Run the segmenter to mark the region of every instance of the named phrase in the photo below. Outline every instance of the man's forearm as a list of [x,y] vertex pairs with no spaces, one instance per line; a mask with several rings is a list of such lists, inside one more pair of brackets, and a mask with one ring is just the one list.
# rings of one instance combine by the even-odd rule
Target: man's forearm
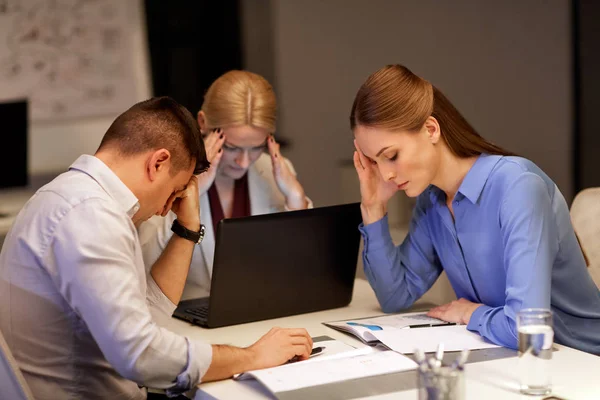
[[173,234],[165,249],[153,266],[151,270],[152,277],[162,291],[169,299],[173,304],[178,304],[181,298],[189,270],[195,243],[188,240]]
[[254,369],[254,360],[255,358],[252,352],[249,348],[240,348],[222,345],[213,345],[212,348],[213,352],[212,361],[208,370],[202,379],[202,382],[206,382],[231,378],[233,375]]

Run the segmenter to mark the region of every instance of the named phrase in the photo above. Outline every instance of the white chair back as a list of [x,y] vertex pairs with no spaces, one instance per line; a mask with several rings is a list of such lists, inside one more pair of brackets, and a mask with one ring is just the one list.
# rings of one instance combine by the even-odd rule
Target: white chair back
[[571,206],[570,213],[573,226],[588,262],[589,270],[597,285],[600,287],[600,188],[589,188],[582,191],[577,194]]

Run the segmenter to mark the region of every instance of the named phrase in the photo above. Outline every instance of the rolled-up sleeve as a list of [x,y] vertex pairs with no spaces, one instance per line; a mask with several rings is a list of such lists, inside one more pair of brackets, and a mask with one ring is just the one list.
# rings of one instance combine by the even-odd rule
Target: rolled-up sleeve
[[169,302],[153,280],[147,278],[140,253],[139,244],[132,221],[124,214],[114,210],[102,199],[89,199],[75,206],[63,216],[57,226],[52,243],[45,253],[44,258],[51,277],[64,299],[84,322],[109,363],[124,377],[144,386],[167,389],[172,393],[184,392],[197,384],[208,369],[212,360],[212,348],[209,344],[190,340],[159,326],[152,315],[171,315],[175,305]]

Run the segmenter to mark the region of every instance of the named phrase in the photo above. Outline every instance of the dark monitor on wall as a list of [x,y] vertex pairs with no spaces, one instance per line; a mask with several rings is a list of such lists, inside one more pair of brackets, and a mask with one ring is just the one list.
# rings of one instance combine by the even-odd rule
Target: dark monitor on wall
[[5,102],[0,102],[0,139],[2,151],[0,158],[0,189],[28,186],[28,104],[26,100],[19,101]]

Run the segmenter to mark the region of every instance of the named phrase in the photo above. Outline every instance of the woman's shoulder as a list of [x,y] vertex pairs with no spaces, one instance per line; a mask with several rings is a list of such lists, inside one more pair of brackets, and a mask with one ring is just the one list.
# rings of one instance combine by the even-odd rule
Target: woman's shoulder
[[515,190],[528,191],[545,190],[552,196],[556,188],[555,184],[547,174],[532,161],[523,157],[515,156],[502,156],[499,160],[494,169],[492,170],[488,179],[488,184],[491,189],[495,189],[505,193]]

